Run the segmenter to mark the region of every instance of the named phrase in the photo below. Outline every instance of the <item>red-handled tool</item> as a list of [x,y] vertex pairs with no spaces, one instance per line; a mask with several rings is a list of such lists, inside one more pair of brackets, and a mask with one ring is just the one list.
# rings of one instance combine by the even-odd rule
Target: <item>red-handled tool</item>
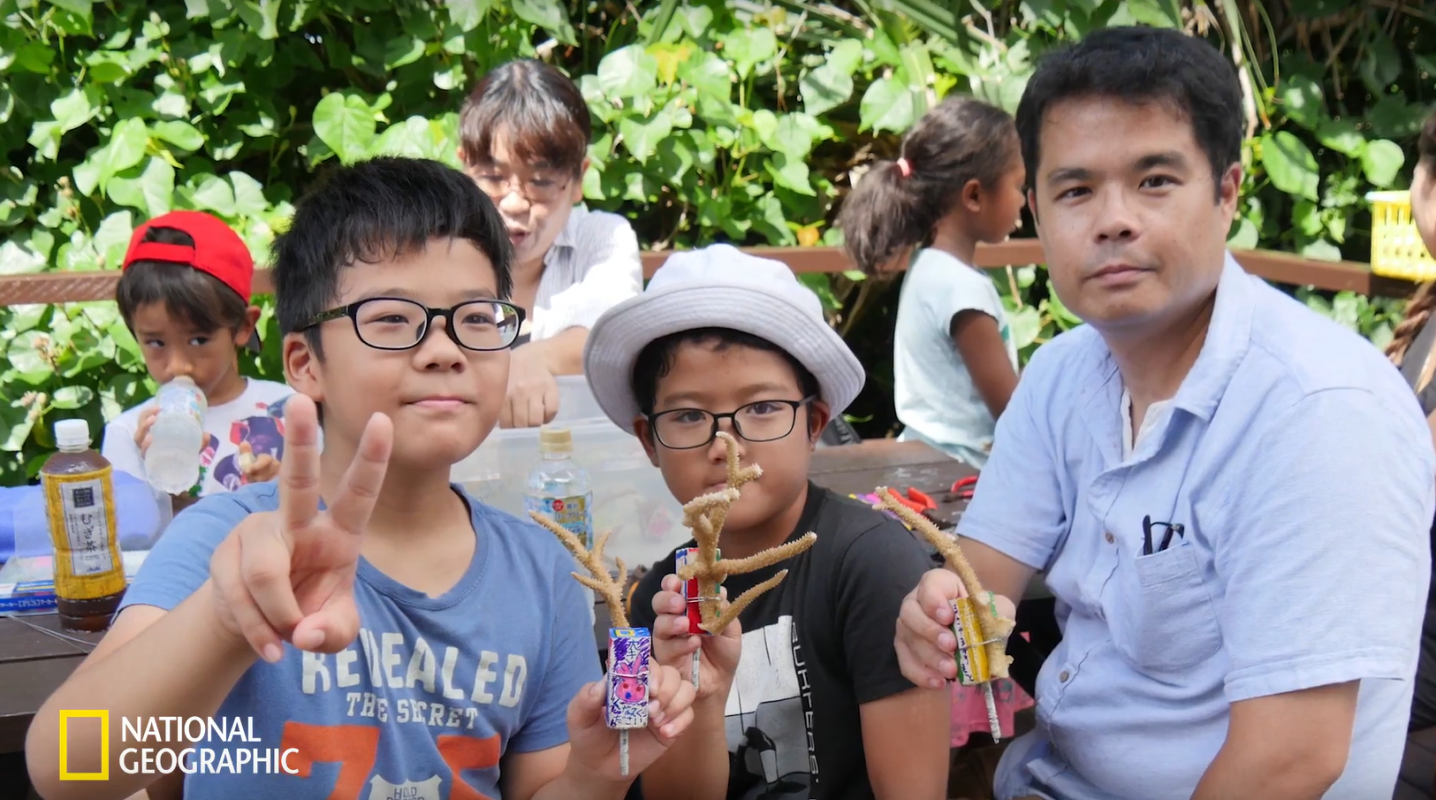
[[952,484],[950,491],[960,499],[971,499],[974,494],[976,485],[978,480],[978,476],[974,475],[960,479]]
[[938,508],[938,503],[930,496],[910,486],[907,490],[907,504],[920,514]]

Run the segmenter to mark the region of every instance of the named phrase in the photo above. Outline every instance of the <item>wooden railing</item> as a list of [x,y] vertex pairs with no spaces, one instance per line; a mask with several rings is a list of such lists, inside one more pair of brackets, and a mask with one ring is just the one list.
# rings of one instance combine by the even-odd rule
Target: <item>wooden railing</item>
[[[1236,258],[1248,272],[1277,283],[1312,286],[1329,291],[1349,291],[1372,296],[1405,297],[1413,291],[1414,285],[1405,281],[1373,275],[1365,263],[1320,261],[1274,251],[1235,251]],[[54,272],[0,278],[0,305],[76,302],[113,299],[120,272],[114,270],[100,271]],[[793,248],[747,248],[748,252],[782,261],[797,273],[838,273],[852,269],[853,265],[839,249],[829,247]],[[979,246],[976,259],[979,267],[992,268],[1043,263],[1046,259],[1037,239],[1015,239],[1001,244]],[[650,277],[672,252],[645,252],[642,256],[645,276]],[[263,295],[273,290],[267,269],[255,274],[254,292]]]

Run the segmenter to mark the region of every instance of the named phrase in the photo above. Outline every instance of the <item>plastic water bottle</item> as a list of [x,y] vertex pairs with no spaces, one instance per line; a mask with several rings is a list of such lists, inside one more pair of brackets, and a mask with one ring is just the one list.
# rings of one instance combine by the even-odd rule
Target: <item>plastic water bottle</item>
[[181,495],[192,489],[199,480],[200,459],[204,436],[203,423],[208,399],[188,376],[180,376],[161,387],[157,395],[159,411],[150,429],[151,443],[145,455],[145,469],[148,480],[153,487],[171,495]]
[[45,498],[46,515],[54,548],[53,577],[61,626],[67,630],[100,631],[107,629],[126,589],[126,575],[118,543],[113,468],[109,461],[92,449],[88,425],[84,419],[66,419],[55,424],[55,438],[58,449],[42,466],[40,476]]
[[[574,535],[585,548],[591,548],[594,539],[593,532],[591,481],[586,471],[572,460],[572,435],[569,429],[543,427],[539,433],[539,447],[542,460],[531,472],[526,483],[524,502],[525,513],[536,512],[547,516]],[[584,586],[584,596],[587,598],[591,619],[596,617],[593,591]]]

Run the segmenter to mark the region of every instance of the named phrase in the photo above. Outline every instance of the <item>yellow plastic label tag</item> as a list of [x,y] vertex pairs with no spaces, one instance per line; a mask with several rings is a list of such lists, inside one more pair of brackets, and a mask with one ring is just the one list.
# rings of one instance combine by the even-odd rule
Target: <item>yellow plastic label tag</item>
[[964,685],[974,685],[984,683],[992,679],[985,646],[972,598],[960,598],[953,602],[955,617],[953,631],[957,641],[958,681]]

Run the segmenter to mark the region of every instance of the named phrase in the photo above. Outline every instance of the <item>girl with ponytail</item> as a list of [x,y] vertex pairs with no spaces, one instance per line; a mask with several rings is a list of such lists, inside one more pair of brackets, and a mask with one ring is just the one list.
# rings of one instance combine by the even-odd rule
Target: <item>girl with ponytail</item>
[[986,461],[996,423],[1017,383],[1017,354],[999,295],[990,277],[972,265],[978,242],[1001,243],[1020,223],[1025,175],[1015,123],[1003,110],[968,97],[951,96],[930,111],[903,137],[899,159],[877,162],[846,198],[838,219],[849,258],[868,275],[892,273],[911,261],[901,289],[894,344],[895,406],[905,430],[901,438],[926,441],[950,455],[980,468]]
[[[1436,385],[1431,380],[1436,367],[1436,325],[1432,323],[1432,312],[1436,305],[1436,282],[1426,282],[1416,290],[1386,352],[1415,391],[1436,437]],[[1424,122],[1418,144],[1418,159],[1410,189],[1412,217],[1429,252],[1436,253],[1436,109]],[[1415,685],[1410,729],[1417,730],[1436,726],[1436,582],[1428,591],[1427,608]],[[1432,523],[1432,556],[1436,558],[1436,523]]]

